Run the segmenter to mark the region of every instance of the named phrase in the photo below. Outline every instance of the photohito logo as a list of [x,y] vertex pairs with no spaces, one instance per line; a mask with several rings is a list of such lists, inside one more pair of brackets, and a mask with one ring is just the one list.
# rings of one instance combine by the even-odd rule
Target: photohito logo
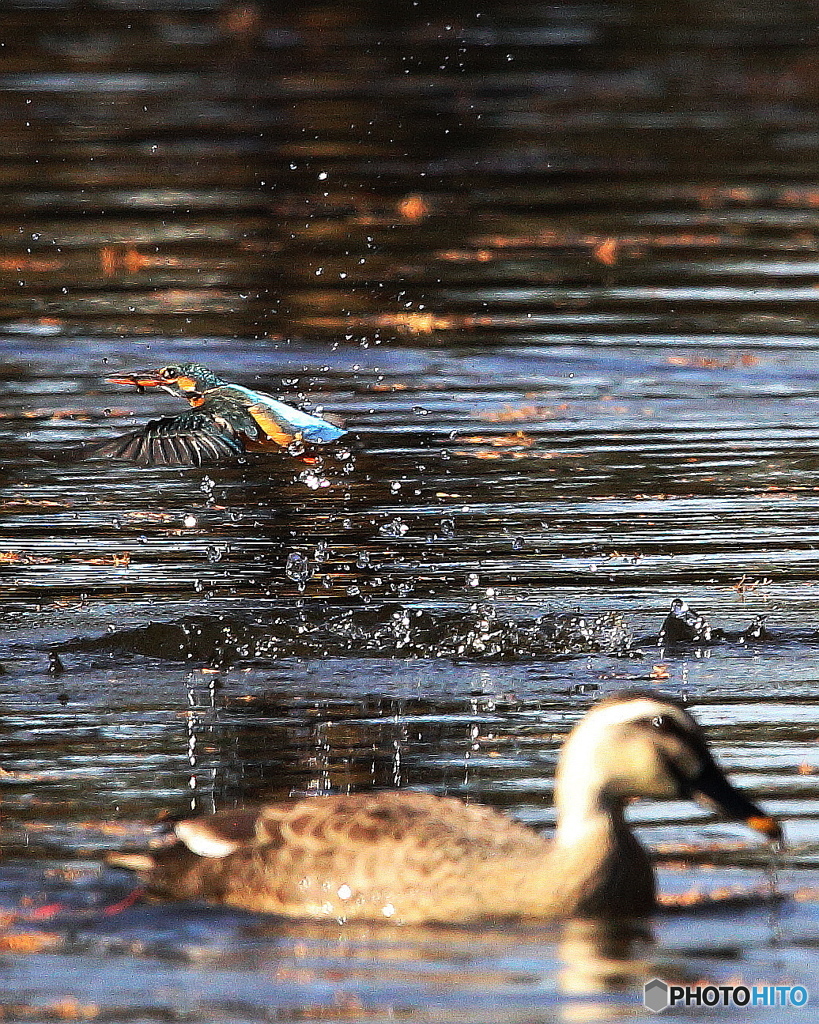
[[653,978],[644,984],[643,1001],[646,1008],[654,1013],[659,1013],[671,1007],[751,1006],[756,1007],[802,1007],[808,1003],[809,997],[806,988],[802,986],[770,985],[757,986],[733,985],[682,986],[670,985],[658,978]]

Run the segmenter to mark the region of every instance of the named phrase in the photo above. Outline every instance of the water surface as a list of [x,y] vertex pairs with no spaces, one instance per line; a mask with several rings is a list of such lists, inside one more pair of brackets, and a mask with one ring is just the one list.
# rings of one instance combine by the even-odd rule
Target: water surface
[[[633,1017],[645,978],[805,985],[817,1000],[817,743],[819,348],[816,343],[816,29],[801,7],[592,5],[468,7],[311,5],[287,14],[262,6],[157,3],[6,5],[0,91],[0,281],[0,444],[2,790],[3,1012],[11,1019],[205,1020],[536,1021]],[[658,915],[645,936],[532,927],[396,929],[285,923],[204,906],[122,905],[133,885],[101,863],[105,849],[138,844],[159,818],[277,795],[408,787],[484,801],[540,828],[552,827],[551,785],[560,739],[594,699],[628,686],[657,686],[691,705],[732,777],[784,821],[789,846],[776,863],[754,837],[683,802],[637,804],[631,814],[669,896],[732,895],[734,902]],[[104,383],[109,373],[190,359],[346,422],[351,436],[316,463],[257,457],[238,467],[140,470],[121,463],[73,461],[69,449],[178,409],[170,396],[129,393]],[[657,637],[673,598],[682,597],[728,635],[722,642],[663,645]],[[765,631],[755,639],[742,633],[761,615]]]

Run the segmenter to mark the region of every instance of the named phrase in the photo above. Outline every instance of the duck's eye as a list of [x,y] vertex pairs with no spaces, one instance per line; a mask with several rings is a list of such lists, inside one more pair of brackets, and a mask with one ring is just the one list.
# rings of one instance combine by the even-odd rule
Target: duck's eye
[[179,377],[181,372],[179,367],[170,366],[162,369],[161,372],[162,377],[169,380],[174,379]]

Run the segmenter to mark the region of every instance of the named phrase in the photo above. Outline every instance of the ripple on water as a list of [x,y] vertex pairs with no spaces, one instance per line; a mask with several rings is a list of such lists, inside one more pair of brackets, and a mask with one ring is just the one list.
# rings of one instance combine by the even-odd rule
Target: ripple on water
[[[89,1017],[204,1020],[317,1019],[546,1022],[565,1016],[602,1020],[631,1016],[643,977],[811,983],[817,921],[816,580],[817,355],[814,28],[797,7],[498,6],[445,20],[413,5],[383,13],[366,3],[311,10],[153,10],[127,3],[87,11],[9,3],[0,14],[9,64],[0,78],[0,320],[0,531],[2,800],[3,1014],[10,1019]],[[800,898],[660,916],[653,946],[639,937],[524,928],[426,931],[281,924],[222,909],[141,903],[105,913],[129,895],[120,876],[99,867],[101,850],[135,838],[156,819],[273,794],[409,786],[485,801],[548,828],[558,741],[595,697],[632,685],[661,687],[692,705],[733,776],[786,821],[779,885]],[[273,459],[191,473],[68,460],[66,447],[124,431],[177,408],[169,396],[125,394],[102,383],[113,371],[200,358],[246,383],[341,416],[351,431],[350,456],[328,453],[320,466]],[[765,854],[741,831],[677,802],[633,808],[641,835],[660,855],[662,888],[675,894],[765,886]],[[659,646],[657,635],[674,597],[683,597],[727,638]],[[766,636],[742,636],[761,615]]]

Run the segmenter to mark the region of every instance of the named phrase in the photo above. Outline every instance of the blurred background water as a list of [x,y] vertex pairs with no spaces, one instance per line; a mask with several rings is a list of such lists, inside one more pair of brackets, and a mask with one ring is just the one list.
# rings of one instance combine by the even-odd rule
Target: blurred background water
[[[0,10],[0,548],[0,805],[3,1019],[473,1021],[601,1020],[635,1016],[644,979],[785,984],[816,988],[819,644],[819,344],[819,29],[814,5],[738,3],[317,3],[7,0]],[[552,825],[551,786],[559,740],[596,697],[632,685],[660,687],[690,704],[734,778],[785,821],[789,847],[777,862],[739,827],[714,822],[686,803],[635,806],[638,834],[657,854],[662,890],[692,900],[691,909],[660,915],[646,936],[543,928],[401,929],[285,924],[218,909],[139,904],[109,914],[130,890],[125,876],[100,866],[103,850],[137,842],[158,818],[274,796],[408,786],[487,802],[541,828]],[[108,374],[188,359],[346,422],[351,437],[314,464],[274,457],[200,471],[72,461],[69,449],[179,409],[168,395],[133,395],[105,383]],[[657,634],[678,595],[728,635],[718,643],[661,644]],[[695,896],[716,891],[746,898],[706,912]],[[765,1019],[762,1010],[712,1010],[712,1017]],[[742,633],[760,615],[766,630],[757,640]]]

